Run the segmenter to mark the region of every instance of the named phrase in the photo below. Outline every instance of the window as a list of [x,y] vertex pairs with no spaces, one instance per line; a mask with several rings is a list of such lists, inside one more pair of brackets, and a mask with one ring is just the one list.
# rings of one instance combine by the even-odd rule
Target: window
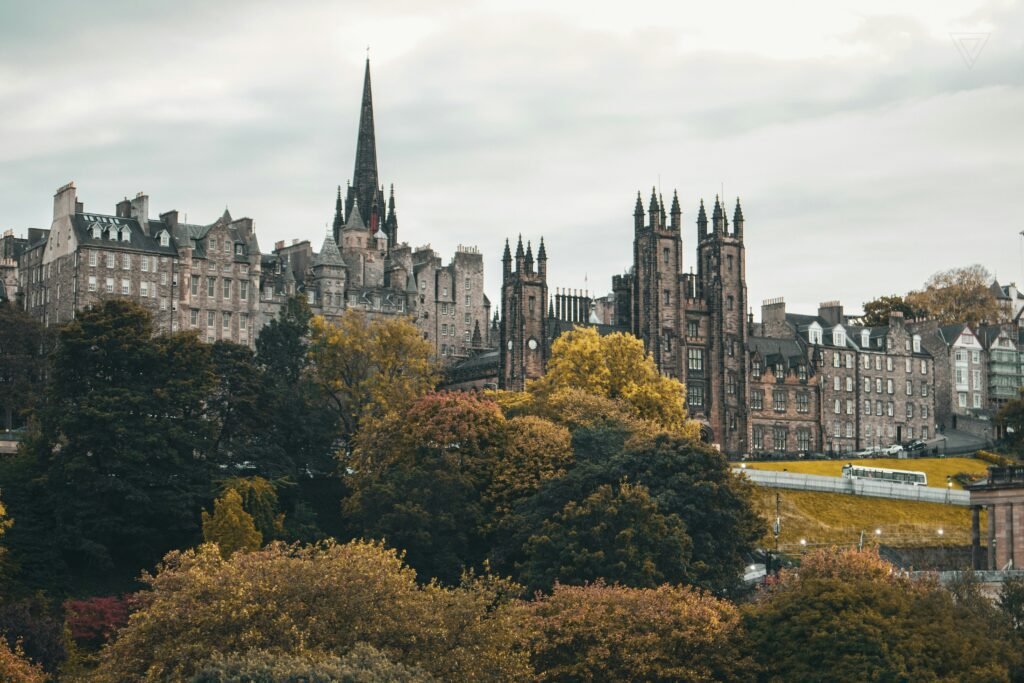
[[466,330],[465,332],[464,330],[464,341],[468,344],[471,340],[471,335],[470,331]]
[[666,247],[662,249],[663,264],[668,266],[670,262],[670,249]]
[[846,399],[845,406],[847,416],[854,414],[854,401],[851,399]]
[[142,272],[149,272],[149,257],[145,255],[140,257],[140,267]]
[[736,394],[737,383],[735,373],[729,371],[726,376],[726,383],[727,395],[731,396]]
[[207,297],[213,298],[215,295],[216,278],[211,277],[207,277]]
[[663,305],[670,305],[671,301],[670,290],[666,289],[663,292]]
[[832,433],[834,438],[842,438],[842,432],[841,425],[840,421],[836,420],[832,422]]
[[878,399],[875,403],[875,416],[883,416],[883,402]]
[[906,357],[905,362],[905,372],[907,373],[911,373],[912,371],[912,359]]
[[927,374],[927,361],[925,360],[921,360],[920,363],[921,374]]
[[960,362],[965,362],[967,359],[967,352],[962,349],[957,349],[954,354],[955,361]]
[[95,250],[89,250],[89,266],[95,267],[97,264],[97,256],[98,252]]
[[688,404],[692,407],[698,408],[703,406],[704,402],[704,386],[700,384],[693,384],[688,387]]
[[687,337],[699,337],[699,324],[694,321],[687,321]]
[[876,356],[875,359],[875,370],[879,372],[882,368],[882,360],[881,356]]
[[241,280],[239,284],[239,298],[243,301],[247,301],[248,295],[248,286],[249,284],[247,280]]
[[865,399],[864,402],[864,414],[866,415],[870,415],[871,413],[871,400],[869,399]]
[[107,293],[113,293],[114,289],[114,282],[113,278],[106,278],[105,289]]
[[243,256],[243,244],[239,243],[235,245],[235,255],[238,256]]
[[887,356],[886,359],[886,367],[887,371],[893,371],[894,367],[893,359],[891,356]]
[[140,283],[140,295],[144,298],[149,296],[149,283],[144,281]]
[[785,412],[786,408],[786,390],[773,390],[773,409],[777,412]]
[[845,362],[845,367],[848,369],[852,369],[853,365],[853,357],[851,353],[846,353],[844,358]]
[[209,239],[209,248],[211,252],[215,251],[217,247],[217,238],[213,236],[212,235]]
[[863,379],[863,389],[864,393],[871,393],[871,380],[868,376]]
[[226,311],[222,313],[222,329],[229,329],[231,320],[231,313]]
[[927,440],[929,437],[929,431],[927,426],[923,426],[921,427],[920,438],[923,440]]
[[801,428],[796,430],[797,448],[798,452],[806,452],[810,450],[810,430],[805,428]]
[[207,311],[207,327],[210,328],[214,327],[215,313],[214,311]]
[[166,285],[167,283],[167,273],[163,272],[159,275],[161,275],[160,280],[161,285]]
[[726,256],[727,262],[727,269],[728,273],[733,271],[733,257],[732,255],[728,255]]
[[162,311],[166,311],[168,306],[168,299],[164,297],[160,299],[160,310]]
[[760,359],[756,358],[752,362],[752,377],[756,379],[760,378],[762,374],[762,367]]
[[441,325],[441,335],[443,336],[447,336],[448,332],[448,327],[446,323]]
[[912,380],[906,380],[905,392],[907,396],[913,396],[913,384]]
[[129,295],[131,290],[130,280],[126,279],[121,279],[121,295]]
[[468,307],[472,305],[471,299],[471,295],[466,293],[465,298],[465,305]]
[[841,414],[842,410],[842,408],[841,399],[834,399],[834,413],[837,414]]
[[796,396],[797,404],[797,413],[809,413],[809,393],[806,391],[799,391]]
[[971,364],[978,364],[980,361],[980,352],[976,350],[971,350]]
[[128,254],[122,254],[122,269],[127,270],[131,269],[131,256]]
[[833,352],[833,367],[837,368],[841,367],[841,356],[839,352]]
[[929,415],[929,408],[927,403],[921,404],[920,414],[923,419],[927,419]]
[[734,297],[730,295],[730,296],[727,297],[727,310],[730,311],[734,310]]
[[227,300],[230,299],[231,284],[231,280],[225,278],[222,281],[222,293],[223,299]]
[[964,392],[958,392],[958,403],[959,407],[963,408],[967,408],[967,394]]
[[191,284],[191,292],[192,296],[198,296],[198,289],[199,279],[198,277],[190,276]]
[[787,447],[787,431],[785,427],[773,427],[773,449],[777,451],[785,451]]
[[166,231],[162,231],[159,238],[160,245],[165,247],[169,246],[169,235]]
[[846,386],[846,392],[853,392],[854,388],[854,382],[853,377],[847,377],[845,382]]
[[894,394],[894,383],[892,379],[886,379],[886,391],[889,395]]
[[759,425],[752,426],[752,447],[759,450],[764,448],[764,428]]
[[777,363],[774,367],[774,373],[777,380],[784,380],[785,374],[784,368],[781,363]]
[[894,404],[892,401],[888,401],[887,404],[887,414],[890,418],[894,416]]
[[909,419],[914,417],[914,405],[911,403],[906,403],[906,417]]
[[198,324],[198,315],[199,311],[196,309],[192,309],[190,312],[190,325],[195,328]]
[[469,312],[465,312],[464,315],[464,324],[468,324],[467,325],[471,323],[471,315]]
[[864,355],[862,365],[863,369],[870,370],[871,366],[871,360],[870,356]]
[[239,330],[246,330],[248,327],[248,313],[239,313]]
[[[535,296],[528,296],[528,311],[533,314],[535,307]],[[445,289],[444,295],[447,296],[447,289]]]
[[974,369],[976,370],[972,370],[972,388],[977,389],[981,389],[981,377],[980,370]]
[[807,368],[802,362],[798,367],[798,379],[802,381],[806,381],[808,377]]
[[[446,297],[448,296],[448,288],[446,287],[443,288],[443,293],[442,295]],[[533,297],[530,297],[530,298],[532,302]],[[532,306],[531,309],[532,311]]]
[[703,349],[697,348],[688,348],[688,369],[696,371],[703,371]]
[[981,397],[980,393],[975,392],[972,397],[973,399],[973,408],[981,408]]
[[763,401],[764,393],[762,389],[757,389],[751,391],[751,409],[756,410],[763,410]]
[[88,283],[88,291],[93,292],[97,291],[97,278],[94,276],[89,276]]

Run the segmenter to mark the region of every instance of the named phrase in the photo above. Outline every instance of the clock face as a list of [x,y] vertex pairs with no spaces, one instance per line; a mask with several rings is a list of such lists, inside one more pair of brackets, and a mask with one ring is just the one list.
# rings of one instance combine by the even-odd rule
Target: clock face
[[528,342],[528,346],[530,350],[536,350],[538,346],[537,341],[534,339],[530,339]]
[[507,344],[507,348],[511,351],[513,348],[513,343],[510,339]]

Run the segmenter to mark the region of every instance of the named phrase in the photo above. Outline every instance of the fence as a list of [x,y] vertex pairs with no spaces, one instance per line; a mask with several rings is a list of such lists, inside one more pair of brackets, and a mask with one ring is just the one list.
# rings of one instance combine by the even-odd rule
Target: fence
[[901,484],[863,479],[835,477],[743,468],[732,468],[734,473],[745,475],[755,485],[768,487],[809,491],[858,495],[862,496],[948,504],[962,506],[970,506],[970,493],[966,491]]

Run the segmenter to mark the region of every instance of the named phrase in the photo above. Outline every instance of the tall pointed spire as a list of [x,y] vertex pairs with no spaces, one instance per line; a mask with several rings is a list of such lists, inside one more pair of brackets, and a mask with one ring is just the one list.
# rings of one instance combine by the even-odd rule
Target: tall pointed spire
[[334,236],[335,240],[339,239],[340,232],[344,225],[343,203],[342,198],[341,188],[339,184],[337,191],[336,207],[333,226]]
[[382,209],[384,201],[379,182],[377,161],[369,57],[366,62],[354,169],[351,188],[346,203],[346,213],[351,210],[352,203],[357,197],[363,211],[372,210],[376,203]]
[[733,231],[736,236],[741,236],[743,231],[744,218],[739,197],[737,197],[733,220]]
[[673,230],[680,230],[681,214],[681,210],[677,192],[673,190],[673,198],[670,212],[671,220],[671,226]]

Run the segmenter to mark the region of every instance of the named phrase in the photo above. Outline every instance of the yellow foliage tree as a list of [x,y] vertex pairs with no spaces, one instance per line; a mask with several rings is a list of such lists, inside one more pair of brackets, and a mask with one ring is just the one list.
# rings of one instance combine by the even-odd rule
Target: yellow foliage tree
[[0,681],[7,683],[44,683],[48,680],[43,668],[31,662],[25,656],[19,641],[13,649],[9,648],[5,640],[0,639]]
[[359,310],[347,310],[333,324],[318,315],[311,320],[309,354],[313,378],[335,405],[340,417],[343,438],[347,441],[357,433],[361,420],[378,418],[392,411],[399,411],[434,388],[439,378],[438,368],[432,357],[432,348],[408,319],[372,320]]
[[571,435],[567,428],[540,417],[527,415],[512,418],[506,422],[506,442],[502,457],[496,462],[487,496],[499,515],[507,514],[514,502],[535,492],[543,481],[562,474],[572,461]]
[[698,426],[687,419],[685,386],[681,382],[661,375],[650,355],[645,352],[642,342],[631,335],[618,333],[601,337],[594,328],[577,328],[557,338],[553,344],[545,375],[528,385],[528,390],[540,404],[556,400],[561,392],[574,390],[616,402],[633,418],[650,422],[667,431],[697,438]]
[[226,559],[238,551],[251,551],[259,548],[262,541],[262,535],[256,527],[252,517],[244,510],[241,496],[233,487],[225,491],[220,498],[214,501],[214,512],[211,516],[205,509],[202,513],[202,526],[204,541],[217,544],[221,554]]

